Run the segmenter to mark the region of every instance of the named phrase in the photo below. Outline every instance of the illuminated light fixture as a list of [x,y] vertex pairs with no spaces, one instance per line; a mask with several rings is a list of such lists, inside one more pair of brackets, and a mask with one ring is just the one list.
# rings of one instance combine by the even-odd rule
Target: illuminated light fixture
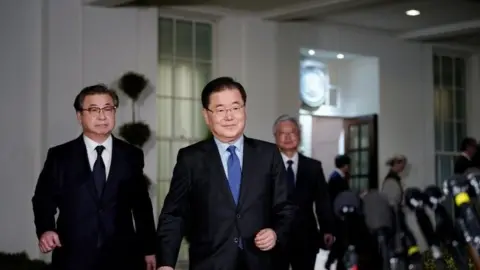
[[315,51],[314,50],[310,50],[309,49],[308,54],[312,56],[315,55]]
[[408,10],[405,12],[407,16],[416,16],[420,15],[420,11],[419,10],[411,9],[412,10]]
[[344,59],[344,55],[340,53],[341,54],[337,54],[337,59]]

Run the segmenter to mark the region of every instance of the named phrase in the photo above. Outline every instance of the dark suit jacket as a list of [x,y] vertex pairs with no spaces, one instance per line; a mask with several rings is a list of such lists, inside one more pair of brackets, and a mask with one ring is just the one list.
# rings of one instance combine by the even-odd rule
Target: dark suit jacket
[[[39,238],[45,231],[56,231],[59,236],[62,246],[53,251],[52,263],[53,269],[72,270],[98,269],[106,266],[109,269],[137,269],[143,265],[143,256],[154,254],[155,244],[154,240],[155,231],[152,206],[143,174],[144,158],[141,150],[116,138],[112,138],[112,149],[110,170],[102,197],[97,196],[88,159],[86,147],[82,136],[74,140],[49,149],[44,167],[39,177],[32,201],[37,234]],[[99,235],[103,240],[103,244],[98,246]],[[59,209],[59,215],[55,223],[55,215]],[[132,218],[132,214],[135,221],[135,226]]]
[[330,175],[328,183],[328,191],[332,204],[332,206],[335,199],[341,192],[349,190],[349,185],[348,180],[344,177],[343,177],[336,171],[335,171]]
[[[289,250],[290,247],[299,252],[307,252],[312,251],[315,255],[320,248],[324,246],[323,235],[327,233],[333,233],[334,223],[332,209],[324,174],[321,162],[305,156],[299,153],[299,158],[296,179],[296,183],[295,190],[292,196],[292,200],[298,207],[291,230],[291,234],[289,238]],[[320,226],[318,230],[317,222],[317,218]]]
[[461,155],[456,158],[454,166],[454,174],[464,174],[466,170],[474,166],[473,162],[464,156],[462,155]]
[[182,238],[186,236],[190,243],[189,257],[191,270],[235,270],[239,252],[238,239],[242,239],[245,259],[249,269],[271,270],[272,255],[270,251],[261,251],[254,245],[254,237],[261,229],[271,228],[276,232],[278,244],[283,243],[294,213],[295,207],[287,201],[287,188],[286,173],[278,148],[273,144],[244,137],[242,176],[239,203],[235,205],[221,161],[219,151],[213,139],[206,140],[179,150],[169,191],[159,218],[158,229],[157,266],[175,266]]

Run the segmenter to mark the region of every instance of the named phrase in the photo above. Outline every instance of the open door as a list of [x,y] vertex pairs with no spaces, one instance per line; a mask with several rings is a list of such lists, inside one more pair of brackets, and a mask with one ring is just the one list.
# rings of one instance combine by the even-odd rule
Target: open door
[[351,158],[351,167],[350,172],[351,176],[350,185],[353,190],[363,191],[378,188],[378,141],[377,136],[378,132],[377,123],[377,115],[371,115],[352,118],[345,118],[344,121],[345,154]]

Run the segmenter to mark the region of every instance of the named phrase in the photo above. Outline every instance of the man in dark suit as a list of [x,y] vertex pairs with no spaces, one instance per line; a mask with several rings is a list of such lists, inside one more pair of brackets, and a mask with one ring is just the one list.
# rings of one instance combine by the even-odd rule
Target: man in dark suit
[[473,138],[468,137],[463,139],[460,146],[460,150],[462,151],[461,155],[457,157],[457,158],[454,165],[454,173],[457,174],[464,174],[466,170],[474,166],[472,159],[475,155],[477,150],[477,143],[475,139]]
[[[329,178],[328,185],[328,191],[331,199],[332,205],[337,196],[341,193],[349,190],[349,182],[348,177],[351,159],[346,155],[338,155],[335,159],[335,170],[331,174]],[[343,257],[345,252],[345,248],[344,244],[342,240],[342,231],[338,229],[336,235],[338,239],[333,245],[326,261],[325,266],[326,269],[330,269],[330,268],[334,261],[337,261],[337,270],[346,269],[342,262]],[[336,219],[337,228],[341,228],[343,225],[341,220]]]
[[[333,214],[321,162],[307,157],[297,152],[300,140],[300,129],[296,118],[286,115],[282,115],[275,122],[273,131],[277,145],[281,152],[282,159],[287,175],[287,181],[289,189],[290,198],[298,207],[296,215],[290,231],[290,236],[286,246],[280,246],[276,251],[278,256],[276,270],[288,270],[290,265],[295,270],[313,270],[315,266],[316,258],[320,248],[328,248],[333,242]],[[317,220],[320,227],[319,229],[317,224]]]
[[[52,268],[56,270],[143,269],[153,270],[156,266],[154,253],[155,245],[155,229],[152,206],[148,192],[147,184],[143,176],[144,156],[141,150],[112,136],[111,133],[115,125],[115,115],[118,104],[118,97],[115,92],[102,85],[94,85],[83,89],[77,96],[74,102],[77,118],[83,129],[83,134],[75,140],[50,148],[42,171],[39,177],[32,201],[37,235],[41,252],[46,253],[53,251],[52,260]],[[55,221],[56,210],[60,213]]]
[[203,116],[214,138],[205,140],[182,149],[178,153],[170,187],[160,215],[157,232],[158,238],[157,263],[161,270],[174,270],[182,239],[185,235],[190,242],[189,256],[191,270],[272,270],[272,249],[286,241],[285,237],[294,214],[295,207],[287,201],[287,188],[285,171],[280,154],[274,144],[244,137],[246,93],[242,85],[229,77],[220,77],[209,82],[202,91]]

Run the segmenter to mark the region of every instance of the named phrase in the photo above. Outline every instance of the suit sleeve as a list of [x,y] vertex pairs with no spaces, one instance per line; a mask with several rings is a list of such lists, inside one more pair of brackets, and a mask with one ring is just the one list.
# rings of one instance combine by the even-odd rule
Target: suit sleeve
[[165,199],[159,218],[157,230],[157,267],[168,266],[175,268],[181,243],[185,233],[188,204],[188,196],[191,178],[189,169],[186,163],[183,150],[182,149],[178,152],[176,165],[175,165],[169,191]]
[[296,207],[292,202],[287,199],[288,195],[287,179],[286,172],[279,150],[275,148],[273,156],[271,172],[273,180],[273,211],[274,217],[273,224],[273,228],[277,236],[277,241],[280,243],[284,243],[295,215]]
[[331,202],[326,181],[321,163],[320,163],[315,167],[316,173],[315,173],[317,184],[316,182],[317,191],[315,201],[315,209],[318,221],[322,231],[325,233],[333,233],[334,227],[334,220]]
[[136,160],[134,186],[134,194],[133,198],[132,211],[135,222],[136,231],[139,238],[141,247],[144,255],[151,255],[155,254],[155,228],[152,203],[149,195],[147,179],[143,172],[144,164],[144,156],[143,151],[139,150],[136,156]]
[[390,179],[386,179],[384,183],[382,188],[382,192],[386,197],[389,203],[392,207],[397,207],[402,201],[402,191],[400,185],[395,181],[397,180]]
[[49,148],[44,166],[38,178],[32,201],[34,217],[34,225],[35,223],[37,237],[40,238],[42,234],[48,231],[55,231],[56,227],[55,222],[55,215],[57,211],[58,203],[58,196],[60,191],[59,180],[56,176],[57,175],[57,171],[54,153],[55,152]]

